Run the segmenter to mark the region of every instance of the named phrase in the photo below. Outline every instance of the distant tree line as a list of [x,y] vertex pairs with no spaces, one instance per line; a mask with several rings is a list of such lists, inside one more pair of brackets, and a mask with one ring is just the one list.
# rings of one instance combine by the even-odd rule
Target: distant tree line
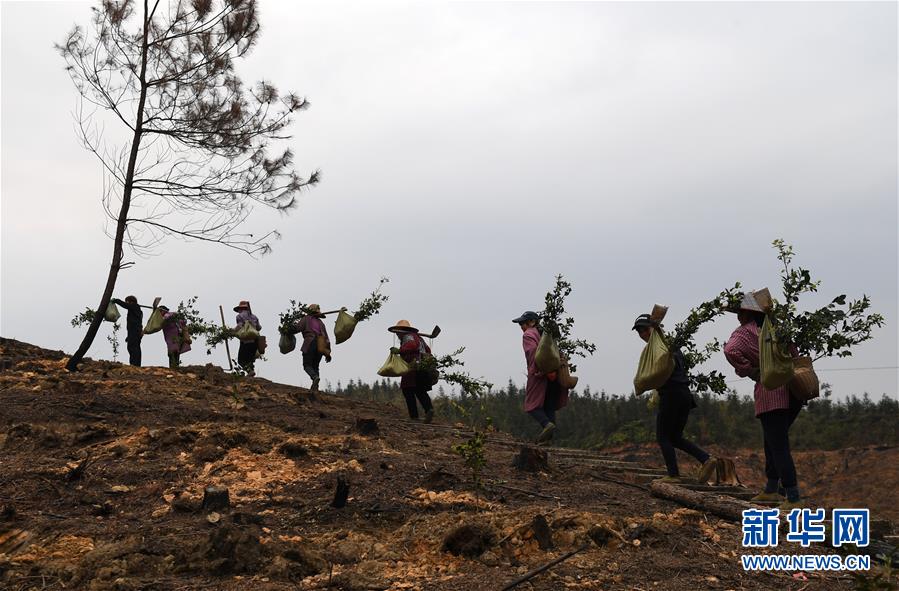
[[[899,444],[899,400],[884,396],[875,401],[866,393],[860,397],[852,395],[843,400],[834,400],[831,389],[825,383],[821,398],[812,401],[800,415],[791,430],[791,446],[796,449],[834,449],[858,446]],[[573,392],[568,405],[561,413],[555,440],[558,445],[579,448],[600,448],[655,441],[655,414],[646,407],[647,397],[592,392],[588,387],[581,392]],[[761,439],[760,428],[754,416],[753,398],[731,391],[728,395],[696,394],[698,408],[693,411],[685,433],[700,444],[716,444],[728,447],[759,447]],[[479,404],[462,404],[459,397],[439,387],[434,398],[436,415],[450,422],[465,422],[482,419],[481,412],[491,418],[496,428],[522,438],[534,438],[537,433],[537,425],[522,409],[524,390],[510,381],[503,389],[490,391]],[[344,385],[338,382],[335,392],[352,398],[389,403],[402,408],[403,399],[397,382],[385,379],[370,384],[354,380]],[[468,409],[475,416],[466,418],[460,406]]]

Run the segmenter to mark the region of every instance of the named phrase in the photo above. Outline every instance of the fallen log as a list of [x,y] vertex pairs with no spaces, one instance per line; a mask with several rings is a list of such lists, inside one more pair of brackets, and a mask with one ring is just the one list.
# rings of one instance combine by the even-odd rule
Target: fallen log
[[650,485],[650,490],[653,496],[677,502],[683,505],[733,521],[742,521],[742,510],[757,508],[748,502],[723,495],[719,495],[691,490],[672,483],[655,480]]

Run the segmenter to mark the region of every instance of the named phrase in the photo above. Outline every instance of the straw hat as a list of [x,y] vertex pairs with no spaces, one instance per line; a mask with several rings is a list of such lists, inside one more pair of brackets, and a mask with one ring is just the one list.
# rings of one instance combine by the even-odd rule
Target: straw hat
[[323,318],[325,317],[321,312],[320,306],[317,304],[311,304],[306,307],[306,311],[307,309],[308,314],[319,318]]
[[756,299],[754,295],[755,292],[750,291],[744,292],[742,301],[736,307],[728,310],[735,313],[741,311],[747,311],[763,313],[764,311]]
[[236,312],[239,312],[240,310],[245,309],[250,310],[250,305],[248,301],[240,301],[238,305],[232,309]]
[[412,327],[410,322],[407,320],[399,320],[395,326],[388,328],[388,332],[399,333],[410,332],[415,333],[419,332],[417,328]]

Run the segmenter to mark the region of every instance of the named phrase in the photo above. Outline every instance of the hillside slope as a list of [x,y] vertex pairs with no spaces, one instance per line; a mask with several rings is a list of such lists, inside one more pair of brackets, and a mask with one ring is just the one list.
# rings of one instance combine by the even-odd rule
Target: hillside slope
[[[512,468],[515,443],[498,433],[487,446],[486,488],[478,493],[453,446],[465,440],[462,428],[424,426],[404,419],[395,408],[324,395],[312,403],[305,390],[257,378],[236,380],[217,367],[135,368],[111,362],[87,361],[79,374],[68,374],[63,367],[64,355],[3,338],[0,347],[0,586],[7,589],[394,589],[449,590],[498,589],[531,569],[584,545],[588,548],[519,588],[537,589],[851,589],[848,576],[746,574],[740,567],[740,527],[650,496],[640,485],[604,479],[591,465],[552,461],[550,472],[526,473]],[[464,523],[477,526],[481,535],[466,540],[475,557],[456,556],[442,549],[447,533]],[[227,487],[231,506],[211,511],[201,508],[205,486]],[[343,509],[330,507],[338,477],[349,483],[349,500]],[[379,432],[363,435],[357,428],[357,419],[375,419]],[[798,547],[782,544],[779,552],[798,552]]]

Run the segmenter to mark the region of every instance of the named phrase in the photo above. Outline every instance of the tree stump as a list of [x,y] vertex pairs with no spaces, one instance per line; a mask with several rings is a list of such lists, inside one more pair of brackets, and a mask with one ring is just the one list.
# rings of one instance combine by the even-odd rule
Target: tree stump
[[548,456],[547,451],[534,447],[524,445],[520,447],[519,453],[513,459],[513,465],[516,469],[527,472],[542,472],[549,471]]
[[533,534],[533,538],[537,541],[540,549],[545,551],[553,548],[552,534],[551,529],[544,516],[542,515],[536,515],[533,519],[530,525],[530,529]]
[[356,418],[356,429],[359,434],[367,436],[379,435],[379,427],[375,418]]
[[204,490],[204,497],[202,503],[202,509],[208,511],[216,511],[226,509],[230,506],[229,491],[226,487],[214,486],[207,486]]
[[495,536],[492,530],[481,525],[475,524],[465,524],[454,529],[445,537],[442,546],[442,550],[457,556],[462,556],[474,558],[479,556],[495,543]]
[[330,506],[339,509],[346,506],[349,493],[349,483],[344,475],[338,475],[334,499]]

